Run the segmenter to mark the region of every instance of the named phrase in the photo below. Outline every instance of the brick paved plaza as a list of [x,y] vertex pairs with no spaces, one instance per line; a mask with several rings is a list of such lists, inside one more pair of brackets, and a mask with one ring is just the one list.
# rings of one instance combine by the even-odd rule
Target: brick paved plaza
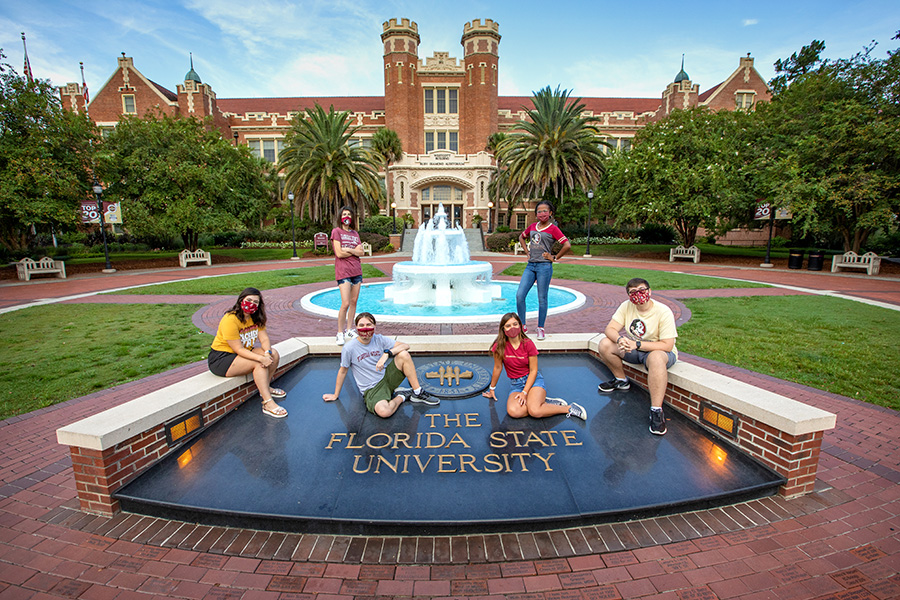
[[[548,600],[620,598],[865,599],[900,599],[900,413],[683,353],[679,358],[837,414],[837,427],[825,433],[816,492],[799,498],[771,497],[715,509],[597,526],[491,535],[376,537],[290,534],[205,526],[123,514],[110,519],[79,513],[68,448],[57,443],[55,429],[206,369],[204,361],[0,422],[0,598],[148,599],[153,598],[262,599],[438,598],[465,597]],[[720,276],[792,287],[656,293],[674,308],[679,323],[691,318],[678,299],[703,295],[790,294],[824,291],[900,307],[900,279],[885,277],[622,260],[568,259],[597,264]],[[171,296],[92,296],[98,291],[197,276],[292,267],[287,261],[73,277],[0,285],[0,309],[52,299],[68,302],[172,302]],[[334,285],[326,282],[267,292],[273,341],[297,335],[331,335],[334,321],[297,311],[294,303],[306,292]],[[580,310],[548,318],[548,334],[583,331],[587,322],[603,328],[622,293],[616,287],[553,279],[585,294],[589,301]],[[194,315],[194,324],[211,333],[230,298],[203,297],[206,308]],[[403,326],[403,333],[452,334],[493,332],[495,325]],[[388,273],[395,258],[379,256],[368,261]],[[491,256],[497,274],[518,258]],[[303,266],[332,263],[327,260],[301,261]]]

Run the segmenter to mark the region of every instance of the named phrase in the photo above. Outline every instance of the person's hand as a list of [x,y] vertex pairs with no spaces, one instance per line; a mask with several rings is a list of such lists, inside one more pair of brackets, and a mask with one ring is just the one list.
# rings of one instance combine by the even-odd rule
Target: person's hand
[[325,393],[327,394],[323,394],[323,400],[327,402],[332,402],[337,400],[338,399],[338,395],[331,393]]
[[543,258],[552,262],[553,260],[553,255],[549,252],[543,252],[542,255]]
[[261,358],[260,362],[264,367],[268,367],[272,364],[273,360],[271,356],[267,354],[263,354]]
[[489,390],[483,392],[482,396],[490,399],[495,400],[496,400],[496,396],[494,390],[488,389]]
[[383,370],[388,357],[388,355],[386,354],[382,354],[381,358],[377,361],[376,366],[375,364],[376,371],[380,371]]
[[354,248],[356,254],[361,257],[364,255],[364,251],[361,243]]
[[527,396],[524,392],[518,392],[516,396],[516,400],[520,406],[524,406],[526,404],[526,400]]

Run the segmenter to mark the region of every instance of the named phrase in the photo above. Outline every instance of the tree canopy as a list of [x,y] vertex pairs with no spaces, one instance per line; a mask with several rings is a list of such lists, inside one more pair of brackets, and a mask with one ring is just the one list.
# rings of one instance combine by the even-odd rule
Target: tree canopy
[[699,226],[712,230],[728,227],[732,221],[746,219],[755,196],[750,192],[744,166],[747,142],[746,130],[748,115],[740,111],[713,112],[705,107],[674,111],[665,119],[648,125],[638,133],[632,151],[615,153],[610,163],[603,204],[608,213],[621,221],[643,224],[648,223],[673,224],[685,245],[693,245]]
[[378,175],[378,157],[371,151],[359,145],[350,146],[349,141],[359,128],[350,128],[349,112],[335,112],[333,105],[327,113],[318,103],[315,107],[295,116],[280,159],[279,168],[284,169],[286,189],[295,193],[300,213],[309,210],[312,219],[333,218],[342,205],[349,204],[355,205],[358,216],[363,214],[362,208],[365,203],[376,210],[382,191]]
[[756,165],[764,175],[773,205],[792,209],[795,224],[806,234],[825,240],[835,234],[840,235],[845,250],[859,251],[872,233],[883,227],[895,226],[900,208],[900,55],[896,51],[881,59],[873,58],[874,44],[850,58],[833,61],[821,60],[818,55],[825,47],[821,42],[813,42],[785,63],[778,62],[787,73],[778,76],[779,87],[771,102],[760,106],[755,116],[759,127],[759,144],[765,148]]
[[[0,244],[9,251],[27,247],[31,237],[31,226],[59,229],[73,228],[78,221],[80,200],[90,198],[92,147],[96,131],[85,115],[64,110],[55,90],[47,80],[26,80],[7,64],[0,63]],[[0,49],[0,62],[5,57]]]
[[103,199],[121,202],[124,226],[137,235],[171,238],[179,234],[188,248],[196,249],[200,233],[240,228],[256,224],[267,212],[273,201],[274,185],[266,175],[268,164],[263,160],[252,156],[247,147],[236,148],[206,123],[193,118],[177,118],[156,114],[141,118],[129,116],[122,119],[98,152],[98,171],[107,188]]

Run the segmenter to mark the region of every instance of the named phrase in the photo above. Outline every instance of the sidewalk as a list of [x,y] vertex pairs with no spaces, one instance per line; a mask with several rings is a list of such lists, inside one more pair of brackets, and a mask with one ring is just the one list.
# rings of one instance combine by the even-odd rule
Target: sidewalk
[[[651,597],[673,599],[740,598],[749,599],[900,599],[900,413],[696,357],[682,358],[838,414],[837,427],[825,434],[817,492],[797,499],[768,498],[723,508],[608,525],[494,535],[387,537],[304,535],[209,527],[130,515],[106,519],[78,512],[68,449],[55,443],[56,428],[206,368],[198,363],[0,422],[0,599],[77,598],[339,599],[389,597],[443,598],[464,597],[551,600]],[[789,286],[755,293],[834,293],[900,307],[900,280],[853,275],[621,260],[569,259],[598,264],[726,277]],[[0,285],[0,308],[91,294],[103,290],[199,276],[289,268],[297,262],[282,261],[93,276]],[[588,295],[589,305],[570,318],[554,317],[555,331],[579,330],[608,311],[606,286],[567,281]],[[273,301],[286,331],[327,335],[334,326],[329,320],[292,309],[295,291]],[[212,297],[194,323],[206,327],[222,313]],[[520,258],[491,256],[495,274]],[[378,256],[369,261],[388,273],[395,258]],[[468,333],[473,326],[453,327],[452,333]],[[327,258],[298,265],[332,264]],[[681,293],[667,296],[677,307]],[[102,301],[87,297],[69,302]]]

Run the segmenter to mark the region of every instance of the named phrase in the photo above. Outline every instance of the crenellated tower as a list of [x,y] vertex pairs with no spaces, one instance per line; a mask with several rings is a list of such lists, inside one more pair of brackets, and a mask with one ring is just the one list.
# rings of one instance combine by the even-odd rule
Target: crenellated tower
[[383,23],[383,31],[381,38],[384,45],[384,57],[385,121],[387,127],[396,131],[402,143],[404,152],[415,154],[424,152],[421,132],[423,128],[423,116],[417,75],[418,61],[418,47],[420,39],[415,22],[405,18],[400,20],[392,19]]
[[460,116],[460,153],[477,153],[485,148],[489,136],[498,131],[498,78],[499,44],[501,37],[499,33],[499,24],[490,19],[477,19],[465,24],[461,42],[464,54],[465,79],[461,93],[462,98]]

